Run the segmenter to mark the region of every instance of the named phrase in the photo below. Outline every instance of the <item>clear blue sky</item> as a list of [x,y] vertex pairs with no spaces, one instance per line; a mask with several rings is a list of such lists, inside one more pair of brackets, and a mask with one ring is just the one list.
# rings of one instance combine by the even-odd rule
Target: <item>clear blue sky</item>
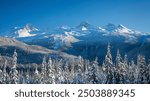
[[27,23],[31,23],[31,24],[40,28],[54,28],[58,26],[65,25],[74,26],[78,25],[81,21],[87,21],[92,24],[94,25],[101,26],[108,24],[106,23],[122,24],[130,28],[146,32],[150,32],[150,0],[0,0],[0,32],[3,32],[13,27],[18,26],[22,26],[26,24]]

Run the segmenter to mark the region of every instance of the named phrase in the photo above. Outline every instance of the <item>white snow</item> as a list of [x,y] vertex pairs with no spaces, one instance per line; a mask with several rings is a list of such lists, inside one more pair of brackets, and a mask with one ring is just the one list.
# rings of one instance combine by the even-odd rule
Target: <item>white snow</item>
[[24,28],[17,31],[15,33],[19,35],[18,37],[29,37],[37,35],[36,34],[32,34],[29,32],[36,31],[40,31],[36,28],[31,29],[28,24],[24,27]]
[[131,33],[129,34],[133,33],[133,31],[124,26],[120,24],[116,30],[114,31],[121,33]]
[[129,33],[129,30],[127,29],[117,29],[117,32],[122,33]]
[[87,28],[83,26],[82,29],[82,31],[86,31],[87,29]]
[[35,34],[30,34],[30,30],[28,30],[25,28],[23,29],[21,29],[17,31],[19,36],[17,37],[29,37],[37,35]]
[[65,41],[72,43],[73,42],[78,42],[79,40],[72,36],[75,34],[72,32],[65,32],[65,35],[67,36],[64,37]]
[[[79,40],[75,38],[72,34],[74,33],[72,32],[64,32],[64,34],[57,34],[55,33],[50,36],[54,38],[55,48],[56,50],[59,46],[64,46],[64,44],[70,47],[71,47],[71,43],[78,42]],[[61,44],[62,45],[60,45],[60,44]]]
[[69,42],[71,43],[80,41],[74,37],[69,35],[70,36],[66,36],[64,39]]

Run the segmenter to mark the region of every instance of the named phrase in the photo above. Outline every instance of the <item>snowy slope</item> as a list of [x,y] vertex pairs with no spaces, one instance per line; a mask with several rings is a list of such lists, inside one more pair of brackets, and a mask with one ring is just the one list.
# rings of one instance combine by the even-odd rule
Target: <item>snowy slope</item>
[[[150,33],[146,33],[134,30],[120,24],[119,25],[109,24],[105,25],[107,26],[96,26],[92,25],[87,22],[81,22],[80,24],[74,27],[71,27],[66,25],[55,28],[54,29],[45,31],[40,31],[43,29],[37,29],[33,26],[27,25],[24,27],[17,27],[7,33],[4,33],[0,35],[1,36],[10,37],[31,45],[36,45],[41,46],[43,50],[45,46],[46,49],[55,50],[55,52],[66,52],[67,54],[71,54],[77,56],[81,55],[85,58],[92,59],[90,58],[94,59],[95,57],[96,56],[103,57],[104,54],[106,50],[105,49],[105,45],[106,47],[109,42],[113,47],[113,51],[111,52],[115,53],[116,49],[119,47],[123,52],[124,53],[130,54],[130,56],[134,57],[138,53],[134,50],[139,50],[147,56],[150,56],[145,51],[143,47],[146,47],[146,49],[149,49],[150,40]],[[44,52],[48,53],[45,51],[40,50],[40,51]],[[34,50],[34,52],[36,51],[38,50]]]
[[141,37],[144,37],[144,39],[142,39],[142,42],[149,42],[149,37],[147,38],[146,36],[150,36],[150,33],[146,33],[142,32],[127,28],[127,27],[120,24],[119,25],[115,25],[110,23],[105,26],[99,27],[101,26],[96,26],[92,25],[87,22],[81,22],[78,26],[72,27],[66,25],[55,28],[56,29],[46,31],[42,31],[38,29],[33,26],[28,24],[24,27],[16,27],[8,33],[1,34],[1,36],[15,38],[26,43],[31,44],[43,46],[47,48],[58,50],[65,50],[72,47],[74,44],[82,42],[82,43],[91,44],[94,42],[95,43],[97,42],[106,43],[114,41],[119,43],[122,42],[131,44],[135,44],[139,42],[141,42]]
[[[34,57],[38,57],[42,58],[42,56],[47,56],[51,55],[64,58],[65,59],[71,59],[76,58],[75,56],[66,54],[67,53],[61,52],[60,52],[53,50],[48,49],[41,46],[33,45],[29,45],[27,44],[12,38],[8,38],[0,37],[0,46],[1,54],[4,55],[11,54],[14,50],[15,49],[17,50],[18,54],[21,54],[18,56],[23,58],[19,58],[23,61],[26,61],[22,59],[25,59],[24,57],[26,57],[32,59]],[[39,58],[37,58],[32,61],[37,61],[35,60]]]
[[50,45],[54,44],[53,45],[54,49],[57,49],[61,47],[66,46],[71,47],[71,44],[74,43],[84,40],[80,37],[86,36],[85,37],[92,40],[96,37],[97,40],[97,36],[100,36],[98,40],[101,40],[102,36],[110,36],[123,37],[125,38],[124,42],[129,43],[133,43],[131,44],[138,42],[138,38],[142,36],[150,35],[149,33],[145,33],[130,29],[120,24],[117,26],[113,24],[110,24],[110,23],[105,26],[101,27],[92,25],[87,22],[81,22],[78,26],[74,27],[70,27],[66,25],[59,27],[55,28],[57,29],[46,31],[48,32],[43,32],[36,28],[28,24],[25,27],[21,28],[16,27],[11,31],[9,33],[5,33],[0,36],[2,36],[14,38],[16,38],[21,41],[29,43],[33,42],[34,44],[39,41],[47,40],[47,43],[45,44],[51,43]]

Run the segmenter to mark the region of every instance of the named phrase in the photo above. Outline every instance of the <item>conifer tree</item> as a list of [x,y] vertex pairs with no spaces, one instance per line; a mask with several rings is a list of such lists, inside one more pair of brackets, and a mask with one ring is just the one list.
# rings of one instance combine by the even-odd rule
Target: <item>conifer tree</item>
[[50,81],[48,82],[51,84],[57,84],[58,82],[58,78],[57,75],[58,77],[57,72],[57,67],[58,65],[57,60],[53,59],[50,58],[48,62],[48,77]]
[[[71,67],[70,76],[70,83],[72,84],[74,81],[73,80],[75,76],[75,68],[74,63],[71,63]],[[74,61],[73,60],[73,62],[74,62]]]
[[48,75],[48,79],[47,83],[49,84],[53,84],[55,81],[54,69],[53,65],[52,60],[50,57],[48,60],[48,73],[47,77]]
[[[64,78],[62,76],[62,69],[61,68],[62,64],[60,63],[62,63],[62,59],[60,60],[55,64],[57,64],[56,67],[56,76],[55,74],[56,78],[56,83],[59,84],[63,81]],[[68,78],[69,78],[69,77],[68,76]]]
[[112,58],[110,50],[110,46],[108,43],[107,49],[107,53],[105,57],[105,62],[104,60],[103,68],[106,78],[106,82],[107,84],[112,83],[112,79],[114,74],[114,69],[115,69],[113,65]]
[[147,71],[146,66],[145,57],[141,55],[138,55],[137,65],[139,69],[138,82],[139,83],[143,83],[141,84],[146,83],[147,83],[147,78],[146,74],[147,76]]
[[98,66],[97,57],[94,62],[93,62],[91,67],[89,67],[88,74],[88,82],[91,84],[97,84],[99,82],[98,79]]
[[113,64],[112,61],[112,56],[110,50],[110,44],[108,44],[107,49],[107,53],[105,57],[105,63],[108,64]]
[[6,70],[7,64],[7,60],[5,59],[3,68],[2,75],[2,83],[4,83],[4,84],[8,82],[8,74]]
[[115,64],[116,72],[116,79],[117,83],[123,83],[123,76],[121,71],[122,67],[121,57],[120,54],[119,49],[117,50],[116,61],[116,66]]
[[125,54],[124,57],[124,62],[123,63],[125,72],[125,76],[124,79],[125,77],[125,82],[123,82],[128,84],[129,82],[129,75],[128,74],[129,70],[128,61],[127,54]]
[[138,72],[137,74],[137,69],[135,64],[133,60],[132,60],[130,65],[129,63],[129,73],[128,71],[129,79],[129,83],[132,84],[137,83],[138,75],[137,76]]
[[17,68],[17,53],[15,49],[13,56],[13,67],[11,68],[10,75],[10,83],[15,84],[17,83],[18,79],[18,72],[16,68]]
[[41,83],[44,84],[46,80],[46,69],[47,63],[46,64],[46,59],[45,55],[42,62],[41,73]]
[[39,75],[38,66],[39,65],[35,64],[35,68],[34,77],[34,84],[39,84]]
[[125,60],[123,63],[122,60],[120,53],[118,48],[117,52],[116,61],[117,76],[117,79],[118,83],[122,84],[125,83],[126,83],[126,76],[127,68],[126,65],[127,67],[126,61],[127,63],[127,57],[125,54]]
[[63,72],[64,81],[62,81],[66,84],[68,84],[69,80],[69,65],[67,61],[64,66],[64,72],[63,70],[64,74]]

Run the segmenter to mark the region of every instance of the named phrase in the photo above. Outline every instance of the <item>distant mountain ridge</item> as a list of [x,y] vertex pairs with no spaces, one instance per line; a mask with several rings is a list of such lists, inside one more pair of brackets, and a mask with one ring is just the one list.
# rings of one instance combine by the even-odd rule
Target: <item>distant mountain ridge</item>
[[100,27],[92,25],[87,22],[81,22],[80,24],[74,27],[66,26],[68,25],[58,27],[52,30],[46,31],[42,31],[42,29],[39,29],[33,26],[28,24],[24,27],[16,28],[13,30],[9,31],[9,33],[4,33],[0,35],[0,36],[14,38],[30,45],[36,45],[44,47],[48,49],[54,50],[57,51],[65,52],[65,53],[77,56],[81,55],[81,56],[90,60],[92,60],[97,56],[103,59],[106,49],[107,44],[110,43],[112,47],[112,52],[114,57],[118,48],[119,48],[122,54],[128,54],[130,59],[136,57],[139,52],[144,55],[146,55],[149,59],[150,57],[148,51],[150,51],[150,33],[148,33],[137,31],[133,29],[130,29],[123,25],[122,24],[116,25],[110,23],[105,26]]

